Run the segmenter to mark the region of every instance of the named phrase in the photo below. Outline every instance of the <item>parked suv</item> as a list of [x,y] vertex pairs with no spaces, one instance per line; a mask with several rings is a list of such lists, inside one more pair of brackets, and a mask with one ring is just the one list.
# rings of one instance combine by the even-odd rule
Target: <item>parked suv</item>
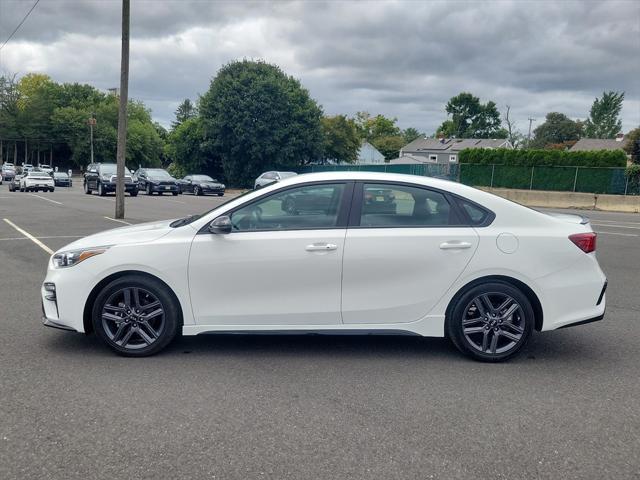
[[156,192],[160,195],[171,192],[174,196],[179,194],[180,188],[176,179],[169,174],[166,170],[159,168],[139,168],[134,175],[137,180],[138,190],[144,190],[149,196]]
[[[103,196],[110,192],[115,192],[116,188],[116,181],[117,165],[114,163],[95,163],[89,165],[84,175],[84,193],[91,194],[93,190],[97,190],[99,195]],[[125,166],[124,182],[125,180],[125,191],[132,196],[137,196],[137,185],[133,180],[131,172]]]

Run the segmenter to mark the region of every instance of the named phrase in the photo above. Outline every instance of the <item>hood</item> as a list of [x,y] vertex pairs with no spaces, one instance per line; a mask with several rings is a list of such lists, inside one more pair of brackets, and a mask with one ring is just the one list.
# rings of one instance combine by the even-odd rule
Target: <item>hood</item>
[[108,230],[82,238],[71,243],[57,251],[65,251],[83,248],[87,248],[111,245],[118,245],[150,242],[159,239],[173,230],[169,225],[175,219],[158,222],[151,222]]

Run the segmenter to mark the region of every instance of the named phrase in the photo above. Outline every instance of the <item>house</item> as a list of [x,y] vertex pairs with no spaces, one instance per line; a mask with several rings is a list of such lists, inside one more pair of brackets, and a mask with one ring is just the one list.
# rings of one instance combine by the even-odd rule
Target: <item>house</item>
[[380,164],[384,163],[385,159],[382,153],[378,151],[375,147],[368,142],[364,141],[359,149],[356,164]]
[[[419,138],[404,146],[400,151],[399,158],[391,161],[391,163],[431,163],[446,164],[458,162],[458,155],[461,150],[468,148],[513,148],[512,144],[506,139],[477,139],[435,138]],[[406,158],[406,162],[402,161]]]
[[623,134],[618,134],[615,139],[604,139],[582,138],[575,143],[568,151],[586,151],[609,150],[623,150],[628,141]]

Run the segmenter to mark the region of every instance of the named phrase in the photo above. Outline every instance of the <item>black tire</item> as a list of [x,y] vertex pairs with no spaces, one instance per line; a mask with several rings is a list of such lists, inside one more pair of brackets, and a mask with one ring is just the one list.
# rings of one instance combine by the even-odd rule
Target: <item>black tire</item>
[[92,194],[92,190],[89,188],[88,184],[89,183],[85,181],[84,184],[84,193],[89,195]]
[[150,184],[147,184],[146,189],[146,194],[148,195],[152,195],[153,193],[152,189]]
[[[92,309],[92,321],[94,329],[99,337],[107,346],[120,355],[132,357],[142,357],[156,354],[167,346],[177,335],[181,324],[180,313],[177,301],[168,287],[158,280],[142,275],[131,274],[119,278],[107,284],[97,296]],[[127,343],[123,345],[124,338],[121,337],[121,342],[115,341],[118,324],[109,319],[103,321],[103,310],[106,304],[119,296],[124,289],[138,289],[141,295],[155,297],[160,305],[154,309],[161,308],[163,312],[160,319],[156,316],[158,328],[157,335],[150,344],[145,343],[143,336],[136,332],[144,331],[150,339],[146,326],[143,330],[144,321],[138,316],[138,320],[132,320],[127,317],[127,325],[123,325],[123,329],[128,328],[123,337],[131,330]],[[140,296],[140,303],[144,302]],[[109,314],[109,307],[105,313]],[[124,305],[123,301],[118,305]],[[130,303],[134,303],[132,299]]]
[[218,193],[218,196],[222,197],[224,194],[225,193]]
[[174,196],[177,196],[178,194],[178,192],[172,192],[173,197]]
[[55,188],[51,188],[50,187],[49,192],[54,192],[55,190]]
[[106,195],[106,191],[105,191],[103,186],[102,183],[98,183],[97,188],[98,186],[98,195],[100,196],[104,196]]
[[202,192],[199,186],[195,186],[194,189],[194,195],[197,196],[201,196],[202,194]]
[[131,198],[132,197],[136,197],[138,194],[137,188],[136,190],[132,190],[130,193]]
[[[457,348],[464,354],[476,360],[487,362],[499,362],[515,356],[526,344],[534,328],[535,322],[533,309],[529,300],[523,292],[510,284],[498,281],[492,281],[474,286],[454,298],[445,322],[445,332]],[[506,308],[499,309],[507,300],[511,298],[511,302]],[[515,309],[511,315],[502,316],[513,308]]]

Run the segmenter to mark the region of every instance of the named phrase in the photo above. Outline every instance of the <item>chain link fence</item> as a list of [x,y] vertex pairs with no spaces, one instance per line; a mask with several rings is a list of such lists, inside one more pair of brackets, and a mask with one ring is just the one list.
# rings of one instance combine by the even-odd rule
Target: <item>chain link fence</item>
[[406,174],[440,178],[455,181],[459,181],[460,165],[456,164],[370,164],[368,165],[316,165],[304,167],[300,173],[324,172],[339,171],[367,171]]

